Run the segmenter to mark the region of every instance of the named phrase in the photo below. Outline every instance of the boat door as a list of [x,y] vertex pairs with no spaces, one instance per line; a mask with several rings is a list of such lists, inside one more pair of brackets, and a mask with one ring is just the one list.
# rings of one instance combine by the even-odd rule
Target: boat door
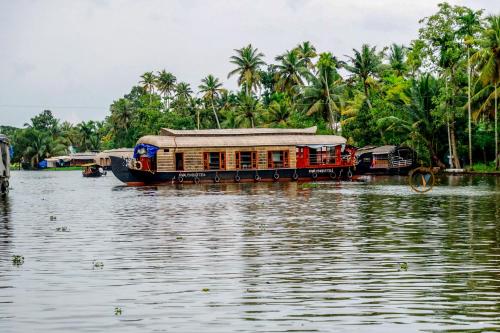
[[182,153],[175,153],[175,163],[176,171],[183,171],[184,169],[184,154]]
[[297,168],[309,167],[309,147],[297,147],[296,150],[296,164]]

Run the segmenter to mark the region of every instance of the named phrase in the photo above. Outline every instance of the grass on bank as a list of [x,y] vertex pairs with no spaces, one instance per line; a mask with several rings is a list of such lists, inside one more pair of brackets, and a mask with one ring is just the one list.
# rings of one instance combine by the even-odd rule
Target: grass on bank
[[497,172],[500,173],[500,171],[496,170],[495,167],[495,163],[493,162],[491,162],[486,164],[482,163],[475,163],[472,168],[470,168],[466,171],[469,171],[477,173],[493,173]]

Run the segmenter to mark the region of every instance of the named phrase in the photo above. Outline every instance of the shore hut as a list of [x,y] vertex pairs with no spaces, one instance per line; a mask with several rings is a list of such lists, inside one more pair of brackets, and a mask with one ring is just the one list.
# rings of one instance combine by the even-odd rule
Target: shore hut
[[70,154],[70,166],[82,166],[83,164],[94,163],[94,159],[97,154],[96,152],[81,152],[83,153],[78,153]]

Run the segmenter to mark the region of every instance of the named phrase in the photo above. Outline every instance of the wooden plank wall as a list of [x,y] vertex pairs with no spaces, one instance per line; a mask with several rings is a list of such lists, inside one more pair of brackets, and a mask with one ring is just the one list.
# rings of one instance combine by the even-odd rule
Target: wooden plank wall
[[174,159],[175,153],[184,153],[184,165],[185,171],[201,171],[204,169],[203,162],[203,152],[226,152],[226,170],[236,170],[236,161],[235,156],[237,151],[258,151],[258,169],[267,169],[267,152],[270,151],[289,150],[289,162],[290,168],[295,168],[296,164],[296,155],[295,146],[274,146],[270,147],[242,147],[220,148],[207,148],[203,149],[197,148],[181,148],[175,149],[171,148],[166,152],[167,149],[159,149],[157,153],[157,171],[160,172],[175,171]]

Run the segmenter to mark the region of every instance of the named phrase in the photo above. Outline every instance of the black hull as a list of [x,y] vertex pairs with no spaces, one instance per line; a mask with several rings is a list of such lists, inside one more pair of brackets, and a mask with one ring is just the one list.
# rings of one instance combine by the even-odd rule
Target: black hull
[[243,182],[298,181],[330,180],[343,179],[348,179],[352,177],[352,172],[349,167],[335,168],[327,168],[323,169],[319,168],[281,169],[251,170],[199,171],[201,172],[182,171],[154,173],[129,169],[125,160],[119,157],[115,157],[111,156],[113,174],[121,181],[130,185],[157,184],[200,183],[213,183],[222,182],[226,183]]
[[366,167],[360,164],[356,167],[356,173],[360,175],[408,175],[409,172],[418,166],[415,165],[399,168],[376,168]]

